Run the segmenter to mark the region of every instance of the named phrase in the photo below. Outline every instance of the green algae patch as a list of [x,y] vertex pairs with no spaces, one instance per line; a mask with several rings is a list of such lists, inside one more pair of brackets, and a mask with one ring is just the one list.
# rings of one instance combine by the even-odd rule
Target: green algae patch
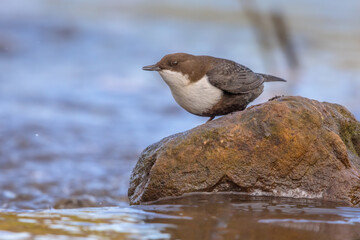
[[354,121],[344,121],[340,126],[340,136],[343,141],[348,148],[355,154],[360,157],[360,125],[358,122]]

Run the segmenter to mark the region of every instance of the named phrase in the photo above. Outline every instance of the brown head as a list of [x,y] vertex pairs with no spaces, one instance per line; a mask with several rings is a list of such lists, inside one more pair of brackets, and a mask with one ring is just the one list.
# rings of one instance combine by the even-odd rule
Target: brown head
[[168,70],[182,73],[183,75],[187,75],[190,81],[194,82],[202,78],[206,73],[206,72],[210,70],[212,65],[211,57],[207,56],[197,56],[189,54],[183,53],[175,53],[166,55],[157,63],[153,65],[145,66],[141,69],[149,71],[158,71],[160,72],[164,70]]

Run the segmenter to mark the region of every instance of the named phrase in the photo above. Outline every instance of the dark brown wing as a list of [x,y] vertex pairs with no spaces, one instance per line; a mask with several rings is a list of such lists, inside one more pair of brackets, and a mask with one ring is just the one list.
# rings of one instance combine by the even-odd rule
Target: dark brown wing
[[228,60],[223,59],[223,60],[215,65],[216,66],[207,72],[209,81],[212,85],[225,91],[234,94],[238,94],[247,93],[255,89],[260,86],[264,82],[264,78],[260,75],[253,72],[248,68],[235,62]]

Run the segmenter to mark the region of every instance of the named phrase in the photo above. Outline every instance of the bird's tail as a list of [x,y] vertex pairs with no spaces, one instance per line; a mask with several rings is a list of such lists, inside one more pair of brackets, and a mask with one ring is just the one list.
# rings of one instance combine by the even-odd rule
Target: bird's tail
[[270,75],[257,73],[263,77],[265,82],[274,82],[278,81],[283,82],[287,82],[287,81],[281,78]]

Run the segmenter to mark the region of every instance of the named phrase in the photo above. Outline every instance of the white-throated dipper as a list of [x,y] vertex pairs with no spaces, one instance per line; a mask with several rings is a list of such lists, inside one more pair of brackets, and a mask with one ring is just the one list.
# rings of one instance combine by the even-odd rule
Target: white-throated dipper
[[153,65],[145,66],[141,69],[149,71],[158,71],[161,76],[170,88],[174,98],[179,105],[189,112],[196,115],[210,117],[209,122],[216,116],[223,115],[236,111],[244,110],[248,104],[258,97],[263,91],[263,83],[268,82],[279,81],[286,82],[286,80],[273,76],[265,74],[255,73],[248,68],[233,61],[209,56],[197,56],[184,53],[175,53],[166,55],[157,63]]

